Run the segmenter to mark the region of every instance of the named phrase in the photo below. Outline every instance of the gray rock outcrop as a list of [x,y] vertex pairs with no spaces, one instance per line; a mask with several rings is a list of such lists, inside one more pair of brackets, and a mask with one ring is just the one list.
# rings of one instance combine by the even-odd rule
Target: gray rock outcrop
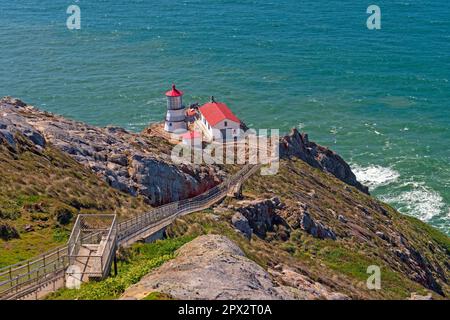
[[358,182],[355,175],[348,164],[337,154],[331,150],[327,148],[310,141],[307,134],[301,133],[296,129],[292,129],[291,133],[280,140],[280,157],[296,157],[301,159],[312,166],[318,168],[335,176],[335,177],[367,194],[369,193],[367,187]]
[[16,134],[20,134],[37,148],[43,148],[48,143],[71,156],[75,160],[88,167],[115,189],[134,195],[144,195],[151,204],[158,205],[195,196],[216,185],[223,179],[224,173],[213,166],[190,165],[186,164],[177,166],[173,165],[169,154],[162,152],[151,137],[130,133],[123,129],[114,127],[100,128],[74,121],[39,110],[16,99],[6,97],[0,100],[0,141],[7,144],[12,150],[16,150],[17,146]]
[[248,220],[242,213],[238,212],[237,212],[233,215],[232,220],[232,225],[249,239],[251,238],[253,232],[252,228],[251,228]]
[[205,235],[197,238],[179,249],[176,257],[144,277],[135,285],[127,289],[121,298],[125,300],[142,299],[153,292],[163,293],[177,299],[200,300],[262,300],[302,300],[319,299],[338,300],[349,299],[349,297],[305,276],[286,266],[278,265],[267,271],[253,261],[248,259],[237,245],[225,236],[217,235]]
[[332,291],[331,289],[320,283],[311,279],[308,277],[284,265],[278,265],[273,268],[270,268],[268,271],[278,283],[282,284],[284,288],[290,291],[295,297],[295,299],[302,300],[313,300],[317,299],[324,300],[347,300],[351,299],[347,295],[337,292]]
[[430,293],[426,295],[420,295],[416,293],[411,293],[410,299],[409,297],[408,300],[433,300],[431,293]]
[[300,228],[312,236],[316,238],[323,239],[329,239],[336,240],[336,235],[333,230],[319,221],[317,221],[312,217],[308,211],[308,206],[303,203],[299,203],[299,214],[295,221],[292,225],[293,228]]
[[260,266],[247,258],[238,246],[226,237],[218,235],[204,235],[195,239],[178,250],[176,258],[167,262],[160,267],[141,279],[137,284],[127,289],[120,299],[142,299],[152,292],[158,292],[167,294],[176,299],[184,299],[193,300],[197,299],[216,300],[238,300],[243,299],[258,300],[293,299],[294,296],[273,282],[269,274]]
[[236,210],[242,214],[247,220],[254,233],[261,238],[265,238],[267,233],[274,230],[274,225],[283,225],[288,227],[284,220],[277,214],[277,210],[281,210],[284,206],[280,201],[278,197],[275,197],[270,199],[255,200],[249,201],[246,200],[238,202]]

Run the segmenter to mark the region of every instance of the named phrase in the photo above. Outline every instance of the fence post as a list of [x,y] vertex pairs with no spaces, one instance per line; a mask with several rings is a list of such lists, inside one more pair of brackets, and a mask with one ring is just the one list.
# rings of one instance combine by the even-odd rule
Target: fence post
[[118,272],[117,265],[117,256],[115,251],[114,256],[114,276],[117,276]]

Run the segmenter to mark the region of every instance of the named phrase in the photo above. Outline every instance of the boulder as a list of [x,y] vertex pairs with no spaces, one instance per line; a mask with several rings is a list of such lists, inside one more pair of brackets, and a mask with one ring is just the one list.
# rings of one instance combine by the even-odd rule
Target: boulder
[[264,239],[269,231],[274,231],[274,225],[283,225],[289,227],[282,217],[277,214],[277,211],[283,209],[284,205],[277,196],[271,199],[267,199],[248,201],[242,201],[238,202],[236,210],[242,214],[247,219],[250,226],[254,233],[259,237]]
[[312,236],[316,238],[323,239],[329,239],[336,240],[336,236],[334,232],[329,228],[325,226],[320,222],[316,222],[310,215],[308,212],[303,212],[300,217],[300,227],[305,231]]
[[317,282],[288,266],[282,265],[278,265],[267,271],[273,276],[276,281],[284,286],[284,289],[287,289],[295,295],[295,299],[304,300],[313,300],[317,299],[324,300],[347,300],[351,299],[347,295],[337,292],[321,283]]
[[25,224],[24,231],[26,232],[30,232],[34,231],[34,227],[32,225],[28,224],[26,226]]
[[241,213],[237,212],[233,215],[232,220],[232,225],[249,239],[251,238],[252,232],[253,232],[251,227],[250,227],[248,219]]
[[347,223],[348,221],[343,215],[339,215],[338,218],[339,221],[343,223]]
[[46,142],[45,139],[41,133],[35,130],[31,129],[27,128],[29,129],[22,130],[22,132],[21,133],[30,140],[36,145],[42,147],[42,148],[45,147]]
[[376,231],[376,235],[380,238],[386,241],[389,241],[389,237],[384,234],[384,233],[380,231]]
[[187,300],[271,300],[292,299],[296,298],[286,290],[280,290],[279,285],[273,282],[269,274],[260,266],[246,257],[240,248],[228,238],[220,235],[206,235],[196,238],[179,249],[175,258],[165,263],[160,267],[142,278],[137,284],[129,287],[120,299],[142,299],[154,292],[166,294],[176,299]]
[[5,129],[0,129],[0,140],[2,140],[6,142],[11,148],[16,149],[16,143],[13,134],[9,131]]
[[432,294],[430,293],[424,296],[425,295],[420,295],[416,293],[412,292],[414,293],[411,293],[410,299],[409,297],[408,300],[433,300],[432,298]]

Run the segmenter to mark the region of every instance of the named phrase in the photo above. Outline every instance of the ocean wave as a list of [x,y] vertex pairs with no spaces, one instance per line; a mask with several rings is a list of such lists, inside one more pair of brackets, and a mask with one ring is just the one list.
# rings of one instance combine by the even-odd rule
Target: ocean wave
[[381,200],[395,206],[400,212],[406,214],[414,216],[424,221],[428,221],[434,217],[440,215],[445,206],[442,196],[437,192],[422,184],[414,183],[408,183],[403,186],[407,186],[413,189],[392,195],[382,196]]
[[363,167],[356,165],[352,165],[352,170],[356,176],[357,180],[371,189],[375,189],[378,187],[386,185],[396,181],[401,176],[398,172],[393,169],[389,167],[384,167],[376,165],[372,165],[367,167]]

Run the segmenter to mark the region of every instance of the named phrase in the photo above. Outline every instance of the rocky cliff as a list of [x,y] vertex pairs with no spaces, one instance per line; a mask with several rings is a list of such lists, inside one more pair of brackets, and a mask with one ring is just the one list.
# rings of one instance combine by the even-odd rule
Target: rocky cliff
[[[418,220],[401,214],[391,207],[346,184],[320,168],[314,167],[296,157],[281,160],[279,173],[272,176],[262,176],[255,174],[243,185],[243,199],[228,199],[213,209],[215,213],[205,212],[182,218],[167,229],[167,237],[191,236],[214,233],[225,235],[237,243],[246,255],[265,269],[276,284],[298,289],[310,298],[314,287],[321,293],[315,296],[358,299],[390,299],[447,298],[450,293],[448,280],[450,275],[450,238]],[[381,289],[370,289],[366,283],[370,275],[370,268],[380,268]]]
[[280,156],[284,158],[297,157],[306,162],[313,167],[318,168],[335,176],[335,177],[348,184],[355,187],[361,191],[368,194],[368,188],[357,181],[356,177],[349,166],[338,154],[327,148],[310,141],[307,134],[301,133],[296,129],[292,129],[290,134],[281,139],[280,150]]
[[[166,236],[171,239],[200,237],[179,250],[176,257],[148,275],[141,283],[127,291],[126,297],[141,298],[145,293],[160,292],[174,297],[219,299],[223,298],[312,299],[398,299],[423,297],[446,298],[450,293],[448,284],[450,248],[449,238],[420,221],[400,214],[389,206],[371,197],[366,187],[358,182],[347,163],[333,151],[309,141],[308,136],[295,130],[281,140],[280,151],[281,159],[279,172],[272,176],[255,175],[243,185],[243,199],[228,198],[215,208],[179,219],[167,229]],[[194,196],[216,185],[234,168],[208,165],[174,165],[170,159],[171,145],[163,137],[131,133],[119,128],[97,128],[44,112],[13,98],[5,98],[0,101],[0,266],[14,263],[65,241],[74,217],[79,213],[113,212],[122,216],[138,214],[149,209],[149,204],[156,205]],[[381,268],[382,289],[372,291],[366,287],[367,270],[371,265]],[[221,235],[216,237],[201,237],[209,234]]]
[[[183,165],[174,166],[170,158],[171,145],[162,137],[131,133],[121,128],[113,127],[100,128],[74,121],[40,110],[17,99],[6,97],[0,100],[0,139],[14,149],[16,145],[14,136],[18,133],[26,137],[39,148],[43,148],[49,143],[75,160],[89,168],[114,188],[132,195],[144,195],[151,205],[159,205],[197,195],[219,183],[225,175],[219,166]],[[280,150],[281,157],[298,157],[311,165],[331,174],[346,183],[367,193],[369,189],[359,183],[346,162],[333,151],[309,141],[308,136],[293,129],[291,134],[281,139]]]
[[15,135],[19,133],[27,138],[39,148],[44,148],[46,144],[50,144],[92,170],[114,188],[132,195],[144,195],[152,205],[158,205],[194,196],[216,185],[222,180],[224,173],[219,168],[212,166],[182,165],[176,166],[171,163],[170,154],[170,145],[161,138],[129,133],[123,129],[114,127],[98,128],[41,111],[16,99],[7,97],[0,100],[0,140],[9,145],[12,150],[16,148]]
[[345,299],[349,297],[334,292],[329,288],[309,280],[291,270],[284,269],[280,266],[277,270],[269,270],[275,275],[286,274],[295,279],[295,284],[288,285],[277,283],[269,272],[245,256],[244,252],[232,241],[226,237],[218,235],[205,235],[199,237],[180,248],[176,254],[176,258],[168,262],[143,278],[135,285],[127,289],[121,299],[142,299],[154,292],[162,293],[176,299],[203,299],[226,300],[246,299],[253,300],[283,300],[306,299]]

